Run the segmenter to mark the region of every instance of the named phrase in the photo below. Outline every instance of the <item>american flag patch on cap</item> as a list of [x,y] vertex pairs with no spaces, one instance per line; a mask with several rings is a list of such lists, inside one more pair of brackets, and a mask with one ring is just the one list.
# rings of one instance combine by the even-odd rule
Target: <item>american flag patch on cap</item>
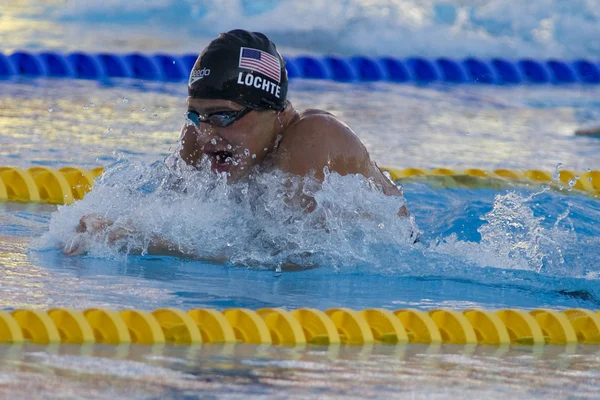
[[279,58],[276,57],[266,52],[257,49],[242,47],[240,50],[239,67],[247,69],[264,74],[278,83],[280,83],[281,77],[281,67]]

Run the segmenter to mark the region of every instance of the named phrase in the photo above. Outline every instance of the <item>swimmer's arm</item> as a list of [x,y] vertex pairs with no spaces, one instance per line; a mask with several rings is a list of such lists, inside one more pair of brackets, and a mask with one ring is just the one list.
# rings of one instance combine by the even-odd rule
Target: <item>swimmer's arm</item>
[[193,252],[182,248],[176,245],[168,240],[161,238],[155,235],[152,240],[147,249],[147,253],[151,255],[159,255],[172,256],[184,258],[193,256]]
[[188,248],[183,248],[175,244],[168,240],[155,236],[147,249],[147,254],[152,255],[172,256],[187,259],[198,260],[220,264],[226,263],[229,259],[226,257],[219,257],[199,256],[194,249]]
[[[95,213],[83,215],[75,229],[76,234],[70,241],[60,244],[59,248],[67,255],[73,256],[87,254],[92,241],[104,241],[109,244],[113,245],[124,239],[135,237],[138,233],[136,228],[133,223],[129,222],[118,224],[102,215]],[[193,257],[194,253],[193,249],[185,249],[155,234],[145,251],[147,254],[183,257]],[[135,250],[140,253],[144,253],[142,248]]]

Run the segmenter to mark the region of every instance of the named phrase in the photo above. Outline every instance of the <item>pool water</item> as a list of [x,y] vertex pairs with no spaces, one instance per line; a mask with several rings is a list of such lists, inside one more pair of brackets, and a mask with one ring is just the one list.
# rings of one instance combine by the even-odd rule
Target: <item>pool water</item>
[[400,347],[379,345],[372,348],[355,347],[303,349],[241,345],[234,348],[212,345],[199,348],[180,347],[158,348],[147,346],[132,346],[128,348],[63,346],[59,350],[29,346],[24,349],[2,348],[0,365],[3,371],[2,394],[7,396],[34,398],[50,398],[50,393],[77,398],[107,399],[112,398],[164,398],[168,399],[261,397],[278,399],[315,397],[322,398],[396,398],[437,399],[455,397],[472,397],[528,399],[533,398],[594,398],[598,390],[598,354],[594,349],[586,348],[575,351],[554,347],[533,351],[529,348],[511,348],[446,346],[440,349],[419,345]]
[[[268,177],[247,187],[215,188],[204,196],[170,196],[162,190],[161,162],[176,149],[179,129],[184,122],[185,85],[120,80],[103,83],[20,77],[0,82],[0,166],[105,166],[110,173],[84,200],[68,207],[0,202],[0,301],[2,309],[67,307],[153,310],[157,308],[301,307],[400,308],[575,308],[600,309],[600,201],[589,194],[540,186],[510,186],[500,189],[444,189],[421,182],[404,183],[406,204],[415,222],[389,220],[399,203],[366,189],[360,179],[329,176],[319,211],[330,216],[330,234],[310,225],[288,232],[283,223],[287,208],[252,187],[265,187],[277,193],[276,177]],[[3,397],[52,398],[58,396],[101,398],[293,397],[385,397],[590,398],[598,392],[599,350],[593,346],[562,347],[376,346],[307,347],[203,346],[196,348],[133,346],[46,346],[0,347],[0,392]],[[337,115],[352,127],[381,167],[539,169],[549,171],[598,169],[599,139],[573,136],[574,129],[600,121],[599,87],[591,86],[523,86],[519,87],[369,84],[348,84],[299,80],[291,82],[290,99],[298,109],[323,108]],[[190,241],[198,253],[220,247],[231,252],[234,262],[222,264],[173,257],[129,255],[115,248],[98,246],[89,256],[67,257],[55,248],[58,243],[74,237],[73,228],[81,214],[100,209],[117,218],[131,217],[148,231],[157,227],[175,240]],[[18,27],[38,25],[20,35],[6,35],[6,47],[74,49],[79,45],[72,33],[88,32],[83,45],[96,50],[105,41],[117,48],[123,37],[108,31],[90,2],[66,7],[28,2],[1,16]],[[161,22],[165,36],[139,29],[147,20],[130,3],[130,20],[119,20],[133,36],[127,45],[143,51],[189,50],[189,40],[176,40],[168,21]],[[300,41],[301,26],[278,34],[291,53],[327,48],[317,34],[307,43]],[[314,251],[309,270],[278,272],[272,254],[296,257],[306,247]],[[453,7],[459,16],[466,5],[441,7],[436,3],[436,16],[430,22],[443,34]],[[512,32],[499,33],[501,39],[528,49],[528,35]],[[543,54],[565,56],[564,42],[548,40]],[[249,199],[264,203],[272,219],[250,212]],[[346,218],[352,209],[369,209],[372,219]],[[420,230],[421,242],[413,245],[406,234],[408,227]],[[481,50],[481,43],[465,32],[469,52]],[[489,31],[500,32],[500,18],[485,25]],[[475,5],[472,21],[481,23],[482,8]],[[188,176],[189,181],[204,189],[202,176]],[[593,49],[575,48],[575,56],[587,56]],[[498,44],[495,55],[505,56],[511,52]],[[288,234],[285,240],[275,241],[277,228]],[[579,17],[575,14],[555,24],[567,25]],[[428,16],[428,6],[419,5],[415,12]],[[114,13],[114,3],[97,6]],[[398,53],[421,50],[419,43]],[[492,0],[487,9],[501,7]],[[370,15],[372,26],[381,21]]]

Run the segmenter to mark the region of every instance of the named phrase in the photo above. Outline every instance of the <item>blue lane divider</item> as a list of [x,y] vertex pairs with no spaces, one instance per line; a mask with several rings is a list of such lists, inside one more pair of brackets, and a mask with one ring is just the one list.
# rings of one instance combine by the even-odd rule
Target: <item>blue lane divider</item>
[[496,72],[498,77],[498,82],[500,85],[505,84],[520,84],[523,80],[522,74],[517,66],[508,60],[495,58],[491,60],[492,66]]
[[454,60],[446,58],[438,58],[435,62],[441,74],[441,79],[446,82],[457,83],[462,83],[467,81],[467,77],[464,69],[460,66],[458,62]]
[[416,82],[421,83],[429,83],[437,80],[441,77],[434,64],[429,60],[422,58],[417,57],[413,58],[409,58],[406,62],[408,67],[412,73],[413,78]]
[[97,57],[79,52],[69,54],[66,58],[72,67],[75,77],[83,79],[101,79],[106,77],[106,75],[98,61]]
[[132,77],[132,73],[131,68],[125,61],[122,56],[111,54],[102,53],[97,55],[97,59],[103,73],[105,77],[124,78],[128,78]]
[[574,69],[571,66],[564,62],[559,60],[549,60],[547,63],[548,68],[558,83],[573,83],[577,81],[577,76]]
[[[471,57],[461,60],[446,58],[429,59],[421,57],[402,59],[388,57],[378,58],[359,56],[348,58],[336,56],[299,56],[285,57],[289,78],[298,78],[330,80],[344,82],[370,82],[374,81],[429,83],[436,82],[507,85],[516,84],[600,84],[600,63],[582,59],[572,61],[523,59],[513,60],[498,58],[487,60]],[[149,55],[134,53],[120,55],[107,53],[93,54],[78,52],[65,55],[53,52],[34,53],[23,51],[18,51],[8,55],[0,54],[0,80],[19,75],[100,80],[115,78],[130,78],[151,81],[182,81],[186,79],[197,58],[196,54],[175,55],[163,54]]]

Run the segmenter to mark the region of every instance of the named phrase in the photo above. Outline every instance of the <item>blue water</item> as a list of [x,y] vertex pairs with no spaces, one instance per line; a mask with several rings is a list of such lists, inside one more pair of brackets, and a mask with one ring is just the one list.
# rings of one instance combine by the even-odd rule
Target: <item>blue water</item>
[[[481,218],[493,211],[493,203],[499,192],[486,189],[433,189],[425,184],[417,183],[405,186],[406,195],[412,211],[422,230],[421,244],[391,249],[382,245],[378,265],[342,265],[324,265],[307,271],[278,273],[273,268],[257,266],[250,268],[155,256],[66,257],[57,251],[27,251],[30,239],[46,232],[53,207],[5,204],[2,216],[2,234],[4,238],[5,278],[11,280],[11,296],[4,300],[9,307],[24,304],[41,308],[58,306],[83,307],[100,304],[115,308],[129,307],[151,309],[170,306],[183,308],[212,307],[221,309],[231,307],[284,307],[290,309],[302,307],[328,308],[342,306],[355,308],[380,307],[391,309],[410,307],[424,308],[447,307],[462,309],[476,306],[493,309],[507,307],[598,308],[599,295],[597,253],[581,251],[597,246],[600,209],[597,201],[585,195],[567,195],[547,191],[524,203],[537,218],[546,217],[538,225],[527,227],[530,236],[519,237],[519,232],[504,228],[501,234],[514,237],[505,243],[485,245],[479,231],[491,225]],[[533,244],[540,246],[539,253],[518,253],[516,244]],[[517,196],[526,196],[532,192],[516,190]],[[556,222],[569,209],[569,217]],[[533,239],[532,232],[542,235]]]
[[[0,82],[0,165],[109,167],[114,185],[100,183],[86,199],[70,207],[0,203],[0,301],[1,309],[67,307],[141,308],[315,307],[454,308],[600,308],[600,203],[597,196],[536,186],[509,186],[498,189],[446,189],[422,182],[403,183],[407,206],[422,237],[414,246],[403,233],[408,223],[389,220],[398,204],[364,188],[360,179],[331,177],[321,202],[335,233],[330,235],[308,225],[297,232],[287,231],[282,217],[265,218],[247,211],[244,195],[229,191],[220,203],[210,191],[196,198],[137,193],[134,189],[152,180],[151,168],[174,151],[185,108],[185,88],[178,84],[119,81],[106,83],[20,78]],[[24,398],[26,392],[44,398],[67,392],[78,398],[194,398],[202,394],[225,397],[305,398],[311,396],[445,398],[449,397],[524,398],[595,397],[600,364],[595,347],[533,349],[529,348],[397,347],[302,349],[204,346],[200,349],[42,347],[0,348],[0,397]],[[479,56],[596,57],[598,2],[535,1],[521,5],[492,0],[477,2],[387,2],[301,3],[280,1],[222,3],[156,0],[149,2],[18,2],[0,10],[0,33],[4,49],[176,52],[197,51],[218,31],[240,26],[268,31],[287,53],[318,52],[440,56]],[[549,171],[598,169],[599,139],[573,136],[574,129],[600,122],[597,86],[491,87],[430,85],[350,84],[293,81],[289,97],[298,109],[323,108],[336,114],[351,126],[380,166],[432,168],[534,168]],[[73,228],[82,214],[100,209],[115,217],[132,217],[145,233],[152,227],[201,251],[228,247],[233,260],[225,264],[170,257],[131,255],[110,247],[97,246],[89,256],[67,257],[55,248],[58,242],[75,238]],[[270,250],[297,257],[294,248],[314,250],[312,268],[294,272],[276,270]],[[351,209],[371,210],[372,220],[344,218]],[[276,193],[279,187],[272,181],[263,184]],[[271,211],[286,211],[273,201]],[[291,234],[276,242],[278,231]]]

